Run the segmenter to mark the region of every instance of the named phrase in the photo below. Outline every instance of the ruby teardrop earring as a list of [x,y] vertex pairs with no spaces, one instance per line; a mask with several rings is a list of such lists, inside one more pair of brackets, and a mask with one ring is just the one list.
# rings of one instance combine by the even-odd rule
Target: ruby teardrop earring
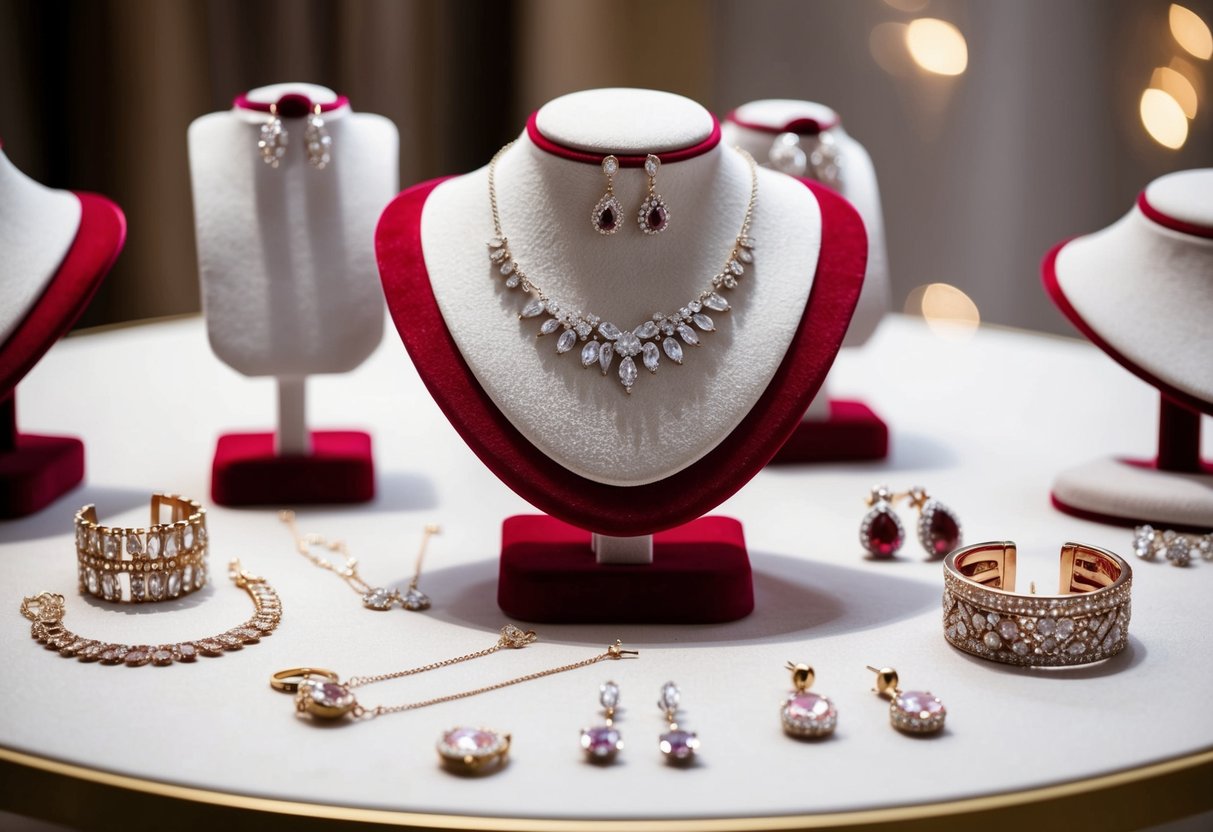
[[602,161],[602,169],[607,179],[606,191],[593,208],[591,215],[591,221],[594,229],[603,235],[612,235],[618,230],[622,213],[622,208],[613,191],[613,177],[618,172],[619,164],[617,157],[608,154]]
[[670,217],[669,210],[662,196],[655,191],[655,178],[661,163],[657,155],[649,154],[646,158],[644,165],[645,171],[649,178],[647,198],[642,202],[637,218],[640,229],[647,235],[659,234],[668,227]]

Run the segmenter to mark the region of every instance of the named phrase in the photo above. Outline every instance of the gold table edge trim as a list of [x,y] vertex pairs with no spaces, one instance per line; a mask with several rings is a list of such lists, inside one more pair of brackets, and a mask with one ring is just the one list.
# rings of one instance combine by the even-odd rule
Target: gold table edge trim
[[[935,820],[931,828],[969,828],[973,815],[1114,789],[1119,805],[1152,797],[1158,806],[1159,789],[1188,777],[1213,778],[1213,748],[1137,767],[1074,781],[957,800],[860,810],[793,815],[667,819],[636,818],[589,820],[563,818],[463,815],[378,809],[253,796],[180,785],[109,772],[0,746],[0,762],[33,769],[51,775],[163,798],[207,804],[216,807],[282,815],[285,822],[297,817],[432,830],[492,830],[496,832],[541,832],[572,829],[593,832],[656,830],[663,832],[762,832],[839,827],[891,829]],[[1188,793],[1189,801],[1183,814],[1166,814],[1159,822],[1213,810],[1213,793]],[[1093,807],[1072,805],[1083,816],[1092,812]],[[945,819],[952,825],[941,827],[936,824]],[[1059,811],[1057,821],[1068,815]],[[0,798],[6,795],[0,784]]]

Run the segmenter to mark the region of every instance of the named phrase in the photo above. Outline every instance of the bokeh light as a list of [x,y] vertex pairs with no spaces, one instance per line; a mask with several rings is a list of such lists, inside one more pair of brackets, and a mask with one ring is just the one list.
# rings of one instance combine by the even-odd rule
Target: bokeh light
[[917,287],[911,292],[906,301],[905,310],[908,314],[921,314],[931,331],[938,336],[954,338],[971,336],[980,325],[980,314],[976,305],[967,294],[955,286],[944,283],[932,283]]
[[1169,22],[1171,33],[1179,45],[1189,53],[1198,58],[1207,60],[1213,57],[1213,34],[1203,19],[1196,12],[1177,4],[1171,4],[1169,11]]
[[1188,119],[1194,119],[1198,111],[1198,96],[1195,88],[1189,79],[1171,67],[1160,67],[1155,69],[1151,79],[1150,87],[1161,90],[1169,94],[1179,105]]
[[949,22],[933,18],[920,18],[911,22],[906,29],[906,44],[913,59],[923,70],[939,75],[954,76],[962,74],[967,67],[968,53],[966,40],[958,28]]
[[1188,134],[1188,119],[1180,103],[1169,93],[1163,90],[1151,88],[1143,91],[1140,102],[1140,115],[1142,123],[1149,135],[1159,144],[1170,149],[1180,149],[1186,141]]

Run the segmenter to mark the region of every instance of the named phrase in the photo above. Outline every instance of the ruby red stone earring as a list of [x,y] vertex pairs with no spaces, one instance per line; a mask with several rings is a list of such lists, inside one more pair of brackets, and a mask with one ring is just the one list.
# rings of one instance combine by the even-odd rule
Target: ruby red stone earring
[[882,559],[891,558],[900,548],[904,540],[904,529],[892,506],[896,497],[887,486],[881,485],[872,488],[866,503],[872,508],[862,520],[859,533],[861,546],[874,558]]
[[960,524],[954,513],[942,503],[931,497],[923,487],[915,486],[904,496],[908,498],[910,505],[918,511],[917,538],[929,557],[940,560],[962,544],[962,532]]
[[619,164],[617,157],[609,155],[602,160],[602,169],[607,179],[606,191],[593,208],[591,215],[591,221],[594,228],[602,235],[612,235],[618,230],[622,213],[622,208],[613,191],[613,176],[618,172]]
[[645,158],[644,169],[649,178],[647,195],[639,210],[637,218],[640,229],[647,235],[659,234],[668,227],[670,217],[669,210],[662,196],[655,191],[655,178],[661,163],[658,156],[650,154]]

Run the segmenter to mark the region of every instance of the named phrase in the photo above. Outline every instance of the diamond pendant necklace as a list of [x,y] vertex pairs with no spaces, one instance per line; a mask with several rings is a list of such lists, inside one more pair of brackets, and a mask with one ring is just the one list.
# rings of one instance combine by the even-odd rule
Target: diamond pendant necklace
[[750,167],[751,191],[739,233],[733,243],[723,268],[695,298],[673,313],[654,312],[648,319],[630,329],[624,328],[547,294],[525,271],[512,254],[501,224],[495,186],[495,173],[498,160],[513,146],[512,142],[497,152],[489,164],[488,179],[494,234],[488,243],[490,260],[504,280],[505,286],[533,296],[522,308],[519,318],[546,317],[540,325],[537,335],[545,336],[561,332],[556,341],[557,354],[568,353],[581,341],[580,359],[583,367],[598,366],[604,376],[609,372],[616,356],[620,357],[617,376],[629,395],[639,375],[636,359],[638,355],[647,371],[657,373],[663,353],[673,363],[682,365],[684,356],[683,344],[700,347],[700,333],[716,331],[715,322],[706,312],[729,312],[731,305],[721,292],[735,289],[747,266],[753,263],[755,246],[749,232],[757,195],[757,174],[754,159],[742,148],[736,148]]

